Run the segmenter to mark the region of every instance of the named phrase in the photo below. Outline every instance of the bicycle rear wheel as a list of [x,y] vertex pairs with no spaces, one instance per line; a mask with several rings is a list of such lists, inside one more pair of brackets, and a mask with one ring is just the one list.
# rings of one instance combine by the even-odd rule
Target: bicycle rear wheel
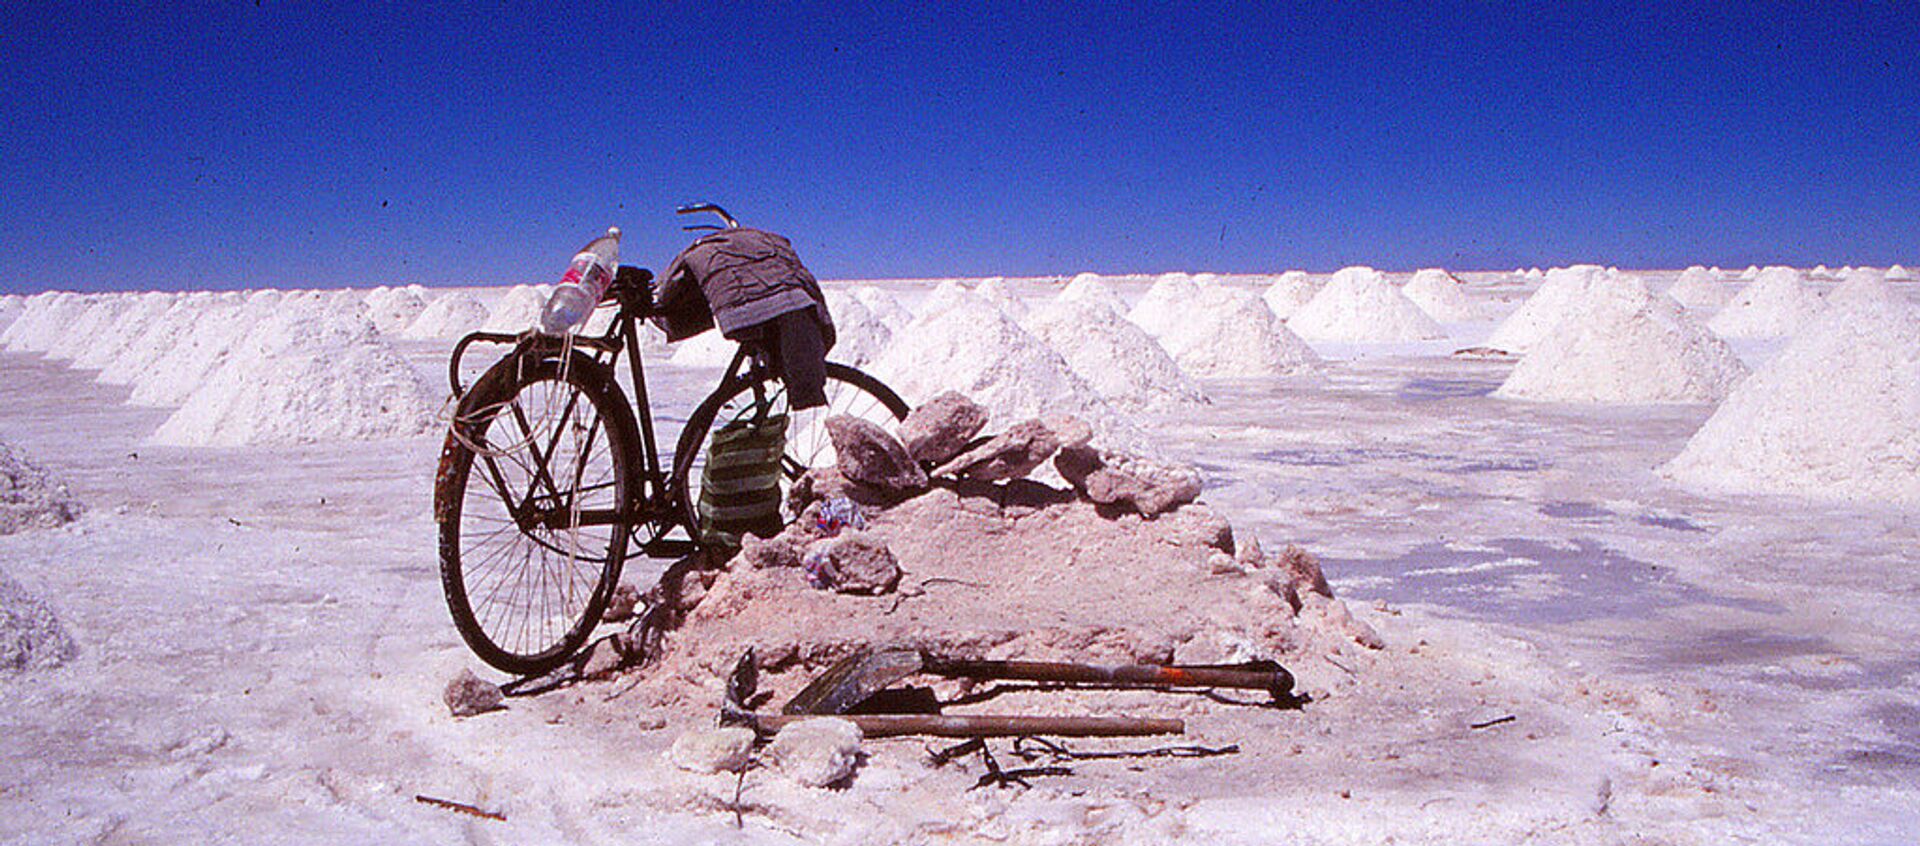
[[809,469],[833,465],[836,457],[823,423],[829,417],[846,414],[887,426],[904,418],[910,409],[906,402],[877,379],[854,368],[832,362],[826,363],[826,405],[793,412],[788,405],[785,387],[774,374],[758,369],[726,379],[695,409],[677,441],[670,484],[681,495],[689,526],[698,525],[696,511],[714,433],[732,421],[786,415],[785,447],[781,458],[780,491],[783,502],[789,484]]
[[486,372],[462,398],[442,454],[435,490],[443,587],[456,628],[479,658],[502,671],[524,675],[542,673],[561,665],[582,646],[598,622],[619,579],[635,517],[629,479],[639,460],[639,437],[631,409],[607,368],[579,352],[566,359],[525,352],[507,357]]

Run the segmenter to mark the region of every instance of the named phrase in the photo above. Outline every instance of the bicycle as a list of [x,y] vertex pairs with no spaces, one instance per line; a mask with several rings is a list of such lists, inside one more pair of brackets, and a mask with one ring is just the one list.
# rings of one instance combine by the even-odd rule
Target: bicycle
[[[479,659],[503,671],[527,677],[549,672],[575,656],[601,621],[630,553],[664,561],[685,561],[713,548],[697,512],[709,440],[727,422],[788,416],[788,435],[780,460],[782,486],[833,455],[821,419],[847,413],[884,423],[904,418],[909,408],[891,389],[858,369],[827,362],[827,406],[797,412],[787,407],[783,386],[763,353],[748,344],[739,347],[717,386],[696,406],[679,435],[668,463],[661,460],[640,352],[640,323],[656,315],[650,270],[622,265],[599,306],[617,311],[599,336],[471,333],[456,343],[448,366],[455,408],[436,474],[435,503],[442,583],[455,626]],[[513,345],[507,354],[466,387],[461,384],[461,361],[476,342]],[[683,206],[679,213],[714,212],[731,228],[739,224],[716,205]],[[633,391],[631,402],[617,380],[619,358],[625,353]]]

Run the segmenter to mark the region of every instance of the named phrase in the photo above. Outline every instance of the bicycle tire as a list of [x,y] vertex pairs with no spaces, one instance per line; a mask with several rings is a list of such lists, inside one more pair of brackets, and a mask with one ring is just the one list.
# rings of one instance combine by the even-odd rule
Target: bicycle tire
[[[523,351],[507,357],[486,371],[462,398],[444,447],[436,487],[442,583],[452,618],[464,641],[483,662],[503,671],[524,676],[549,672],[576,654],[598,624],[619,579],[636,516],[630,483],[640,460],[640,439],[632,410],[609,368],[576,351],[567,359]],[[482,468],[480,484],[473,484],[476,465]]]
[[846,365],[830,362],[826,366],[828,404],[794,413],[786,407],[784,389],[776,375],[763,370],[732,376],[716,387],[689,417],[677,440],[670,482],[689,527],[698,527],[695,505],[699,497],[698,470],[702,467],[712,432],[729,408],[745,410],[744,399],[749,393],[766,396],[771,405],[767,412],[788,414],[788,440],[782,463],[782,500],[790,483],[811,467],[826,466],[834,456],[821,421],[835,414],[851,414],[881,423],[903,420],[911,408],[897,394],[873,376]]

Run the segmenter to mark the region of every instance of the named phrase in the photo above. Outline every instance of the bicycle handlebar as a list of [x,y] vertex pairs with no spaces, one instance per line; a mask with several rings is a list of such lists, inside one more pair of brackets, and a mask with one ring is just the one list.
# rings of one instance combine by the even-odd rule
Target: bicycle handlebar
[[[719,205],[711,202],[683,205],[676,209],[676,214],[695,214],[703,212],[710,212],[715,214],[723,220],[727,229],[739,228],[739,222]],[[717,230],[721,228],[710,224],[696,224],[682,227],[689,230],[704,229],[712,229]]]

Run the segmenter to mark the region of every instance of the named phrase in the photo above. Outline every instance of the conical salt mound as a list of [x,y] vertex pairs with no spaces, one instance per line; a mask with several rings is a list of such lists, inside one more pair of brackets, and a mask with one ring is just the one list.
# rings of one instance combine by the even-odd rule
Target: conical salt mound
[[1850,294],[1795,335],[1778,355],[1734,390],[1663,472],[1688,487],[1708,491],[1802,494],[1810,497],[1920,504],[1920,380],[1920,320],[1911,307],[1860,307]]
[[368,316],[380,332],[389,335],[402,335],[427,307],[429,303],[425,288],[419,284],[393,288],[379,288],[364,295],[363,300]]
[[72,362],[89,347],[103,343],[103,339],[118,334],[127,324],[127,317],[137,303],[134,295],[114,293],[95,296],[89,306],[49,344],[45,354],[48,359]]
[[1304,271],[1286,271],[1262,293],[1262,299],[1277,318],[1283,321],[1287,321],[1319,293],[1320,287]]
[[50,349],[93,304],[94,297],[71,292],[44,292],[27,298],[24,309],[19,317],[0,334],[0,342],[7,351],[43,353]]
[[855,366],[864,366],[878,356],[892,340],[893,330],[878,319],[862,300],[850,292],[829,291],[824,294],[835,329],[836,341],[828,356],[830,360]]
[[1685,308],[1714,312],[1725,307],[1734,297],[1734,290],[1720,280],[1719,274],[1696,264],[1684,270],[1673,285],[1665,293]]
[[418,435],[434,427],[434,394],[416,370],[381,337],[370,321],[358,312],[340,313],[337,299],[330,297],[317,304],[305,297],[291,298],[271,315],[255,323],[221,364],[156,431],[149,442],[177,446],[222,446],[300,443]]
[[990,277],[982,281],[974,287],[973,292],[976,296],[984,297],[998,306],[1006,313],[1017,321],[1023,319],[1029,310],[1024,301],[1014,294],[1003,277]]
[[102,369],[166,315],[180,295],[164,292],[145,292],[129,296],[131,303],[116,320],[96,326],[92,335],[74,350],[72,367],[96,370]]
[[998,304],[977,296],[957,280],[950,279],[941,282],[918,303],[914,313],[916,318],[930,317],[966,301],[975,301],[987,303],[997,310],[1001,310]]
[[1867,309],[1904,308],[1908,305],[1888,283],[1881,272],[1868,268],[1854,268],[1845,273],[1842,281],[1825,299],[1825,308],[1863,308]]
[[491,307],[488,318],[481,331],[509,334],[519,334],[535,327],[548,297],[535,286],[517,285],[510,289]]
[[1175,363],[1171,355],[1141,328],[1122,317],[1119,312],[1093,296],[1074,299],[1059,298],[1033,311],[1022,325],[1060,354],[1069,366],[1115,407],[1125,411],[1164,411],[1203,404],[1208,400],[1199,385]]
[[1386,280],[1381,272],[1365,267],[1348,267],[1336,273],[1326,287],[1287,321],[1287,328],[1307,340],[1350,342],[1399,342],[1445,338],[1445,332],[1441,326]]
[[893,341],[869,369],[910,404],[919,404],[946,390],[959,391],[985,407],[992,417],[988,425],[994,431],[1053,411],[1078,415],[1103,434],[1131,428],[1083,377],[1074,372],[1061,355],[981,297],[957,297],[949,307],[920,316],[897,332]]
[[904,326],[914,320],[914,314],[902,304],[892,293],[873,285],[858,285],[849,289],[849,293],[863,304],[879,322],[891,330]]
[[7,295],[0,295],[0,334],[4,332],[25,310],[25,297],[11,294]]
[[1127,319],[1157,337],[1184,318],[1188,308],[1198,294],[1199,287],[1187,273],[1168,273],[1160,276],[1126,315]]
[[1757,265],[1749,265],[1740,275],[1740,279],[1749,281],[1758,277],[1762,270]]
[[1118,294],[1097,275],[1092,273],[1082,273],[1075,276],[1055,298],[1056,302],[1066,302],[1080,300],[1088,300],[1100,303],[1115,312],[1124,316],[1129,310],[1128,305]]
[[1296,334],[1276,317],[1259,296],[1240,289],[1214,285],[1200,287],[1192,300],[1187,303],[1181,317],[1158,336],[1158,340],[1185,372],[1197,378],[1257,378],[1292,374],[1316,369],[1321,358]]
[[230,350],[256,322],[277,310],[285,299],[276,291],[260,291],[250,296],[223,294],[201,302],[183,333],[154,359],[149,367],[131,374],[132,391],[127,402],[141,406],[180,406],[228,356]]
[[[82,504],[74,498],[65,484],[7,442],[0,441],[0,535],[6,535],[32,528],[52,528],[76,520],[84,510]],[[5,609],[0,607],[0,619],[5,617]]]
[[1819,294],[1804,281],[1799,271],[1789,267],[1767,267],[1735,298],[1709,322],[1709,328],[1726,338],[1776,337],[1792,334],[1818,314],[1823,306]]
[[1437,321],[1448,323],[1470,322],[1480,319],[1481,311],[1465,294],[1465,284],[1444,269],[1420,269],[1402,290],[1406,297],[1422,310]]
[[475,296],[462,291],[453,291],[445,294],[428,303],[400,334],[404,338],[415,340],[454,340],[477,330],[489,320],[490,312]]
[[1909,269],[1899,264],[1894,264],[1885,272],[1885,278],[1890,281],[1911,281],[1914,277]]
[[1690,317],[1679,304],[1664,295],[1654,295],[1635,277],[1622,277],[1610,284],[1591,286],[1587,298],[1528,352],[1494,396],[1509,399],[1586,403],[1710,403],[1722,399],[1748,372],[1729,346]]
[[1525,354],[1563,318],[1587,299],[1588,290],[1607,276],[1607,271],[1596,265],[1575,265],[1567,268],[1555,268],[1545,274],[1545,279],[1540,288],[1514,312],[1505,319],[1486,342],[1485,346],[1515,354]]

